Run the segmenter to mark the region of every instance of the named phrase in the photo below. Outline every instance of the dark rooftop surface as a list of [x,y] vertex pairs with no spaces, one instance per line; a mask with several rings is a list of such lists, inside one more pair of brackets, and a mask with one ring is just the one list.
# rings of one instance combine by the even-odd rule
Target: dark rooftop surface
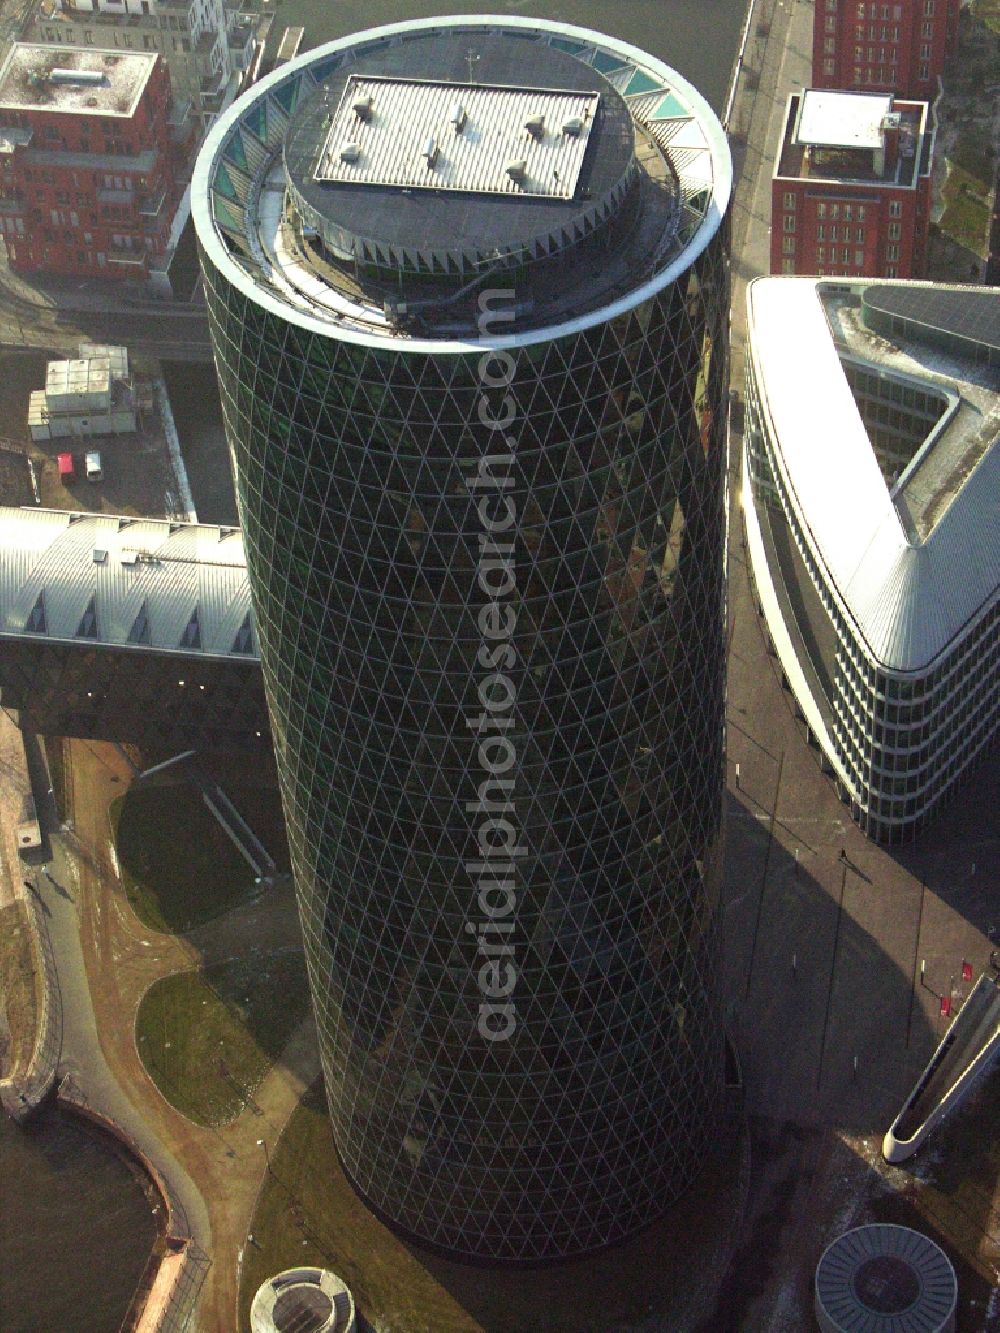
[[[322,87],[297,113],[288,129],[285,150],[286,167],[293,189],[335,229],[379,243],[428,251],[508,249],[552,232],[564,232],[568,224],[621,183],[629,171],[635,154],[635,133],[629,110],[620,94],[601,73],[562,51],[507,33],[429,33],[367,52],[331,74]],[[573,200],[422,190],[406,193],[399,188],[317,181],[313,177],[329,113],[338,106],[349,77],[367,74],[469,85],[471,47],[474,83],[600,93],[600,100]]]
[[865,289],[863,307],[890,316],[897,316],[935,331],[952,334],[1000,351],[1000,288],[995,292],[914,287],[876,284]]

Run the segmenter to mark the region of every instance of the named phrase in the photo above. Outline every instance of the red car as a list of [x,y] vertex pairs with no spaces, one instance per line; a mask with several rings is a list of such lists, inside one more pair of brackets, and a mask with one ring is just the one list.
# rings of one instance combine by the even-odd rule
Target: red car
[[75,477],[75,464],[73,454],[65,451],[57,456],[57,461],[59,476],[61,481],[65,482]]

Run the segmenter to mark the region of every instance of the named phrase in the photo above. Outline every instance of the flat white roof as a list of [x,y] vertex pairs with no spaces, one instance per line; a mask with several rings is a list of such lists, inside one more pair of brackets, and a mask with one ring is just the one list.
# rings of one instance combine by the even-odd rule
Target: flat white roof
[[893,99],[891,94],[869,94],[807,89],[802,94],[795,142],[809,145],[877,150],[883,143],[882,125],[885,115],[892,111]]
[[[354,76],[348,80],[321,153],[315,175],[318,180],[358,184],[570,199],[574,196],[600,94],[390,78]],[[508,172],[509,164],[521,162],[524,170],[515,177]],[[534,135],[526,126],[530,120],[537,126]],[[576,132],[565,131],[569,121]]]
[[0,109],[45,111],[125,117],[132,117],[158,57],[155,53],[65,47],[15,42],[0,72]]
[[[899,673],[921,670],[948,646],[1000,587],[1000,438],[982,457],[925,540],[910,538],[881,472],[868,434],[847,379],[820,294],[821,280],[804,277],[772,277],[753,280],[747,291],[750,351],[776,447],[776,456],[798,514],[818,558],[876,660]],[[938,354],[931,350],[924,354],[932,362]]]

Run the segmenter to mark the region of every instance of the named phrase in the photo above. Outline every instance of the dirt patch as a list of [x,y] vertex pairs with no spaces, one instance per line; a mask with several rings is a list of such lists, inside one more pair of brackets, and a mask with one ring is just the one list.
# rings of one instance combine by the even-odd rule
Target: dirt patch
[[36,956],[25,904],[19,900],[0,910],[0,977],[2,981],[2,1000],[7,1022],[6,1040],[0,1039],[0,1073],[6,1076],[22,1073],[27,1067],[35,1044],[39,1007],[38,982],[36,975]]

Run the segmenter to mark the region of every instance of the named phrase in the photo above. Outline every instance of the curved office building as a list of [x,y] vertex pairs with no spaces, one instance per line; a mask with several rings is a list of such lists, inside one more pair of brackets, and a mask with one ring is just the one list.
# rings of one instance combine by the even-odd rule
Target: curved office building
[[996,739],[1000,717],[1000,292],[917,283],[836,282],[805,278],[756,279],[749,287],[743,504],[750,562],[758,600],[786,678],[855,818],[871,837],[892,843],[914,836],[953,791],[957,781]]
[[537,21],[483,17],[391,25],[321,47],[273,72],[220,118],[203,148],[193,186],[196,220],[336,1146],[351,1181],[376,1212],[416,1239],[471,1258],[524,1262],[579,1253],[617,1240],[660,1212],[694,1176],[713,1132],[720,1099],[722,1039],[715,985],[717,862],[722,781],[727,275],[724,224],[732,173],[723,131],[704,101],[679,75],[638,50],[588,31]]

